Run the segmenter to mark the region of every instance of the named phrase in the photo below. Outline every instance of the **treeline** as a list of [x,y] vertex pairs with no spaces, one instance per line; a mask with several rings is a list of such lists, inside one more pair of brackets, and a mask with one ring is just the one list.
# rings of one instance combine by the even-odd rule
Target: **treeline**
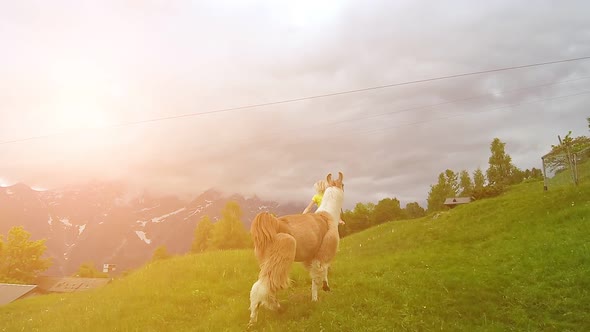
[[519,183],[526,179],[542,179],[543,175],[540,169],[534,168],[523,171],[517,167],[512,162],[512,158],[506,153],[505,148],[506,143],[502,142],[499,138],[494,138],[490,146],[490,150],[491,154],[488,160],[489,166],[485,173],[479,168],[474,171],[472,176],[465,170],[458,172],[448,169],[439,174],[437,183],[431,186],[427,200],[427,212],[430,213],[444,210],[448,208],[444,204],[445,198],[458,197],[470,197],[474,199],[479,199],[497,196],[503,192],[507,186]]
[[481,199],[496,196],[503,192],[507,186],[521,182],[527,179],[542,179],[543,175],[541,170],[536,168],[522,170],[512,164],[512,159],[505,151],[505,143],[495,137],[490,146],[491,155],[488,160],[489,166],[485,173],[479,167],[471,175],[466,169],[458,172],[448,169],[438,175],[438,182],[430,187],[427,200],[427,209],[422,208],[417,202],[408,203],[405,208],[401,208],[399,200],[395,198],[386,198],[380,201],[376,205],[372,203],[357,203],[354,209],[345,211],[342,218],[347,223],[339,228],[341,236],[345,236],[385,222],[398,220],[418,218],[427,214],[448,209],[443,203],[447,198],[458,197],[470,197],[474,199]]
[[397,198],[386,198],[379,201],[376,205],[373,203],[357,203],[353,210],[346,210],[342,215],[342,219],[346,222],[338,228],[341,237],[358,232],[373,226],[389,221],[418,218],[424,216],[426,212],[417,202],[407,203],[404,209],[401,207],[400,202]]
[[[496,196],[502,193],[508,186],[520,183],[526,180],[538,180],[543,179],[543,173],[541,169],[533,168],[522,171],[512,163],[512,158],[505,151],[505,143],[495,137],[490,146],[491,155],[488,160],[488,168],[485,173],[479,168],[473,173],[472,178],[465,169],[458,173],[448,169],[439,174],[437,183],[431,186],[427,201],[427,213],[431,213],[448,208],[443,204],[445,199],[451,197],[464,196],[479,199]],[[549,171],[557,173],[568,168],[568,153],[578,153],[590,148],[590,138],[586,136],[571,137],[571,130],[558,145],[551,145],[551,151],[545,156],[545,165]]]
[[[427,209],[425,210],[416,202],[407,204],[405,208],[401,208],[399,200],[395,198],[385,198],[376,205],[372,203],[358,203],[353,210],[344,211],[342,218],[347,224],[340,226],[340,236],[345,236],[384,222],[405,219],[418,218],[430,213],[446,210],[449,208],[443,204],[447,198],[460,197],[469,197],[476,200],[496,196],[504,192],[507,187],[525,181],[535,181],[543,179],[542,169],[534,168],[522,170],[513,164],[511,156],[506,153],[505,148],[506,144],[498,138],[494,138],[490,145],[490,156],[488,160],[488,168],[484,171],[478,167],[471,175],[466,169],[458,172],[448,169],[438,175],[438,182],[430,187],[427,198]],[[549,171],[559,172],[565,170],[570,162],[566,156],[572,153],[580,153],[590,147],[590,138],[585,136],[571,137],[571,130],[558,145],[552,145],[551,150],[545,163]],[[588,125],[590,129],[590,118],[587,118]]]

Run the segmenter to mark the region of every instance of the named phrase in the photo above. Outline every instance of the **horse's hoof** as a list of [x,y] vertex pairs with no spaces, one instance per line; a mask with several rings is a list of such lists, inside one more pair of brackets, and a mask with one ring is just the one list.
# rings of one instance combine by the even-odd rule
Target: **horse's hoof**
[[322,289],[327,292],[331,291],[331,290],[327,282],[324,281],[323,284]]

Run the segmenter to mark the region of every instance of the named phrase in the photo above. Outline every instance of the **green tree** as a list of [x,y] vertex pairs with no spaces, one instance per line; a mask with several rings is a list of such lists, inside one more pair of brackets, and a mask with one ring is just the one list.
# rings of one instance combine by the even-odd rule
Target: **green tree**
[[531,170],[530,174],[530,178],[538,179],[542,179],[543,178],[543,174],[541,169],[538,169],[533,167]]
[[437,184],[432,185],[428,195],[427,202],[428,207],[427,208],[428,212],[432,212],[444,210],[447,208],[444,204],[445,198],[456,197],[458,193],[459,185],[457,181],[457,174],[451,170],[448,169],[444,172],[439,174]]
[[400,206],[400,201],[396,198],[386,198],[379,201],[375,207],[374,214],[374,223],[379,224],[389,221],[395,220],[399,220],[404,218],[404,214]]
[[505,147],[506,143],[501,142],[499,138],[494,138],[490,147],[491,155],[489,158],[489,167],[486,172],[487,180],[489,185],[505,185],[510,183],[510,177],[514,167],[511,162],[511,158],[505,151]]
[[242,212],[237,202],[233,201],[229,201],[222,211],[222,217],[214,226],[211,235],[210,247],[214,249],[234,249],[247,248],[251,247],[251,241],[250,236],[241,220],[242,216]]
[[193,242],[191,248],[191,252],[196,253],[202,252],[206,250],[210,241],[212,232],[214,226],[208,215],[202,217],[197,226],[195,230]]
[[444,173],[440,173],[438,177],[438,183],[434,185],[431,185],[431,188],[428,194],[427,203],[427,208],[428,212],[431,212],[443,210],[445,207],[443,203],[446,198],[448,190]]
[[473,187],[473,191],[482,191],[485,185],[485,177],[481,169],[477,168],[474,172],[473,177],[474,182]]
[[157,247],[154,252],[152,257],[152,261],[162,260],[167,259],[171,257],[171,255],[167,250],[167,249],[164,245],[160,245],[162,246]]
[[524,172],[517,167],[515,166],[514,165],[510,173],[509,184],[515,184],[519,183],[523,181],[525,177],[525,172]]
[[420,206],[417,202],[413,202],[411,203],[407,203],[405,209],[405,214],[407,218],[412,219],[423,217],[426,213],[425,214],[425,209]]
[[469,174],[466,170],[462,170],[460,174],[460,184],[459,184],[461,192],[460,191],[460,196],[468,197],[472,195],[473,189],[473,184],[471,180],[471,178]]
[[75,275],[76,277],[85,278],[109,278],[108,274],[98,270],[95,266],[93,262],[88,262],[81,264],[81,265]]
[[564,170],[568,168],[569,166],[567,159],[567,153],[569,149],[570,155],[576,154],[585,149],[590,147],[590,138],[586,136],[580,136],[573,138],[571,136],[572,131],[569,131],[567,135],[562,139],[562,143],[558,145],[552,145],[552,149],[548,155],[545,159],[545,165],[550,172]]
[[357,203],[352,211],[348,210],[345,211],[342,218],[346,223],[340,227],[339,232],[342,237],[347,235],[361,231],[370,227],[374,224],[374,217],[375,205],[372,203],[365,204],[361,203]]
[[450,196],[455,196],[458,194],[460,186],[458,181],[459,175],[459,174],[449,169],[448,168],[445,172],[446,180],[449,190],[450,193],[454,194]]
[[1,235],[0,238],[0,282],[23,283],[32,283],[38,274],[46,270],[51,264],[51,259],[41,258],[46,249],[45,240],[30,241],[30,234],[21,226],[10,228],[5,243]]
[[524,179],[542,179],[543,175],[541,170],[533,167],[534,168],[528,169],[526,169],[523,173]]

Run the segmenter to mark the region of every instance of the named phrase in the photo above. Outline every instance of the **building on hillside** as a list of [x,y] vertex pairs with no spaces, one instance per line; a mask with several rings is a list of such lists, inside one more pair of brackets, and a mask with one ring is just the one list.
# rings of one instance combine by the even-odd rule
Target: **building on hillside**
[[108,278],[89,278],[67,277],[56,277],[42,276],[37,278],[36,283],[42,293],[64,293],[77,292],[101,287],[109,283],[112,279]]
[[473,201],[474,200],[470,197],[455,197],[451,198],[446,198],[444,205],[449,206],[447,207],[453,208],[458,205],[465,204],[467,204]]
[[0,305],[4,305],[12,302],[16,300],[25,298],[40,294],[39,293],[39,288],[35,285],[9,284],[4,283],[0,283]]
[[36,279],[36,285],[30,285],[12,284],[0,283],[0,305],[8,304],[16,300],[34,296],[52,293],[67,293],[83,291],[98,288],[107,284],[112,280],[109,278],[86,278],[64,277],[55,277],[41,276]]

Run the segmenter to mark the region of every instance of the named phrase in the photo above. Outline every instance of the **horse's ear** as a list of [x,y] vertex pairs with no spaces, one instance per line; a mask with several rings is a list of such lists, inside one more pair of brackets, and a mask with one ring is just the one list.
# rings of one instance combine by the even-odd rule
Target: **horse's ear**
[[341,172],[339,172],[339,176],[337,180],[337,183],[338,181],[341,185],[342,184],[343,178],[343,173]]
[[332,180],[332,175],[330,172],[327,176],[326,181],[327,179],[328,184],[330,184],[331,186]]

